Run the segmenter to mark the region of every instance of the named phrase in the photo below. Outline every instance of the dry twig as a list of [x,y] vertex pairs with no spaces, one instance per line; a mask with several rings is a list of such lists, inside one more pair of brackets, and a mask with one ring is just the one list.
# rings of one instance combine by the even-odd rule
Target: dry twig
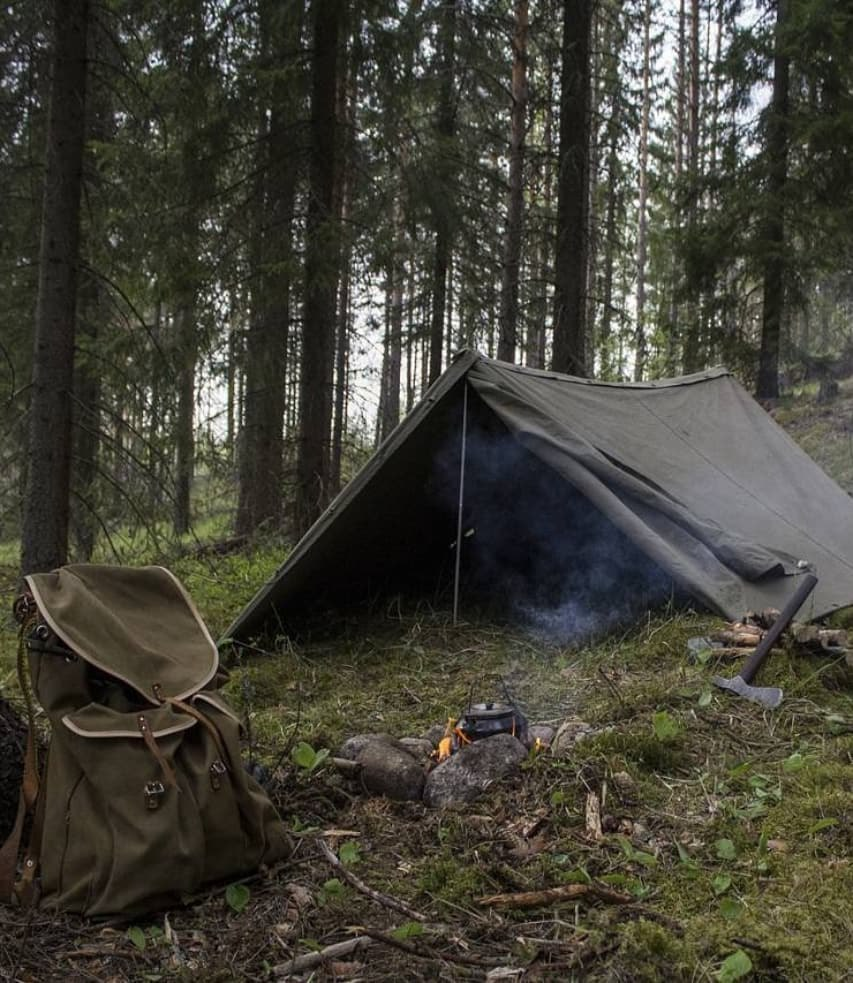
[[333,867],[344,880],[361,893],[385,907],[403,914],[416,921],[423,923],[428,922],[428,918],[399,899],[390,896],[377,891],[366,884],[348,870],[324,840],[320,839],[318,843],[320,849],[328,863]]
[[598,884],[566,884],[551,888],[535,891],[493,895],[479,899],[480,906],[511,908],[528,908],[581,898],[587,896],[612,904],[631,904],[634,899],[630,896]]

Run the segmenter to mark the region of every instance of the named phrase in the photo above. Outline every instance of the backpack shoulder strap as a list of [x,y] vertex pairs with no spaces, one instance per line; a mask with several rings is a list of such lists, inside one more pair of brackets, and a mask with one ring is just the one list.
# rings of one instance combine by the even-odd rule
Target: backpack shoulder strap
[[25,642],[26,634],[36,620],[37,610],[26,602],[28,595],[24,595],[15,603],[15,615],[21,619],[17,661],[18,680],[27,707],[27,738],[17,814],[12,830],[0,848],[0,901],[10,902],[15,892],[15,878],[18,855],[25,817],[34,807],[39,796],[39,774],[37,748],[35,734],[35,717],[32,694],[25,668]]

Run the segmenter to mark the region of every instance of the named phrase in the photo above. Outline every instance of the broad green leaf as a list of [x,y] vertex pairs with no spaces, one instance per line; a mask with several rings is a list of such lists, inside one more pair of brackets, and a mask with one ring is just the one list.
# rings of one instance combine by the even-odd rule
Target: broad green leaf
[[293,748],[291,752],[291,757],[293,761],[299,768],[310,769],[315,761],[316,753],[313,747],[309,744],[305,742],[299,742]]
[[833,817],[829,817],[819,820],[809,827],[808,832],[811,835],[821,831],[838,825],[838,819]]
[[652,719],[654,732],[657,739],[663,741],[672,739],[680,734],[682,728],[678,721],[669,714],[666,710],[655,712]]
[[229,884],[225,891],[225,898],[227,903],[232,910],[239,914],[245,909],[250,899],[250,892],[247,886],[243,884]]
[[141,951],[145,949],[146,945],[146,937],[144,931],[141,927],[135,925],[128,928],[126,934],[128,939],[135,947]]
[[717,979],[722,983],[731,983],[742,978],[750,973],[753,967],[749,956],[742,950],[738,950],[724,960],[717,974]]
[[707,707],[711,704],[713,695],[711,689],[705,689],[700,695],[698,701],[698,705],[703,708]]
[[743,905],[735,899],[730,897],[725,897],[720,900],[719,909],[721,916],[729,920],[733,920],[739,917],[743,911]]
[[801,753],[795,752],[783,761],[783,770],[789,773],[799,771],[806,763],[806,759]]
[[326,748],[322,748],[315,753],[313,762],[309,765],[309,771],[313,772],[315,770],[328,758],[330,751]]
[[422,935],[424,931],[424,927],[421,923],[414,921],[409,921],[397,927],[390,933],[392,937],[398,940],[404,940]]
[[337,878],[331,878],[323,883],[322,887],[326,894],[332,896],[340,896],[344,891],[344,884]]
[[723,894],[730,888],[732,881],[731,877],[728,874],[722,873],[715,876],[712,880],[712,886],[715,894],[719,895]]
[[729,860],[734,860],[737,855],[737,851],[735,845],[731,839],[723,838],[716,841],[716,854],[720,859]]
[[359,862],[361,858],[360,851],[357,843],[353,841],[347,841],[340,846],[339,853],[339,858],[344,865],[348,866]]

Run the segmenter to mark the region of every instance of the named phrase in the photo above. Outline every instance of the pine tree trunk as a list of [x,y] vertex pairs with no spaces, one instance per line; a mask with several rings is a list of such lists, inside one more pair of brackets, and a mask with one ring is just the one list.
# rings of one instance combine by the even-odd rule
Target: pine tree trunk
[[[252,307],[245,353],[245,422],[240,441],[238,506],[235,527],[238,535],[249,535],[262,525],[280,526],[283,518],[283,454],[284,404],[290,325],[290,307],[293,224],[298,171],[293,150],[293,128],[300,103],[292,81],[277,73],[261,106],[255,197],[255,214]],[[267,70],[293,57],[299,48],[304,2],[281,5],[268,0],[261,7],[261,61]]]
[[173,513],[173,529],[178,536],[188,532],[191,526],[191,491],[194,474],[195,441],[194,436],[195,401],[195,373],[198,350],[197,344],[196,307],[194,295],[186,300],[178,316],[177,330],[178,334],[176,355],[178,395],[175,426],[175,495]]
[[773,90],[767,129],[766,152],[768,179],[768,190],[762,241],[764,260],[763,285],[763,309],[759,369],[756,395],[763,399],[776,399],[779,394],[778,371],[781,328],[785,302],[785,196],[788,168],[789,86],[789,59],[784,50],[783,34],[786,28],[789,0],[777,0],[776,15]]
[[[700,35],[699,27],[700,17],[699,0],[691,0],[690,69],[688,132],[688,175],[689,181],[687,215],[687,241],[692,244],[696,242],[699,204],[700,152]],[[686,314],[686,329],[683,359],[683,371],[689,374],[700,369],[703,362],[701,348],[700,315],[696,288],[693,284],[687,283],[689,295]]]
[[564,10],[560,112],[560,132],[558,196],[555,262],[555,304],[552,366],[555,370],[583,376],[587,375],[586,338],[586,289],[588,258],[589,134],[591,0],[566,0]]
[[650,87],[650,46],[651,0],[646,0],[644,13],[643,44],[642,97],[640,129],[637,248],[637,264],[636,313],[634,381],[641,381],[644,377],[647,353],[647,344],[645,320],[647,241],[648,218],[647,213],[648,183],[648,138],[651,96]]
[[517,343],[519,308],[519,288],[524,209],[524,168],[527,98],[527,56],[528,0],[515,0],[515,27],[513,39],[512,98],[507,221],[502,274],[500,333],[497,358],[514,363]]
[[451,250],[450,187],[453,164],[448,160],[449,146],[455,131],[454,86],[456,67],[457,0],[442,0],[439,48],[437,56],[441,77],[436,129],[439,145],[439,158],[438,171],[444,185],[444,200],[433,208],[435,231],[432,274],[432,303],[430,323],[428,380],[430,384],[441,375],[446,313],[447,281]]
[[338,144],[336,111],[339,61],[338,48],[346,6],[342,0],[316,0],[312,6],[312,79],[308,206],[306,222],[305,297],[302,339],[302,356],[300,386],[301,417],[298,444],[296,506],[297,529],[302,533],[319,517],[329,497],[329,464],[336,299],[339,269],[340,232],[335,217]]
[[49,570],[66,562],[68,541],[73,377],[83,152],[84,145],[87,41],[89,18],[88,0],[55,0],[52,64],[43,201],[28,445],[28,481],[24,504],[21,560],[23,573]]

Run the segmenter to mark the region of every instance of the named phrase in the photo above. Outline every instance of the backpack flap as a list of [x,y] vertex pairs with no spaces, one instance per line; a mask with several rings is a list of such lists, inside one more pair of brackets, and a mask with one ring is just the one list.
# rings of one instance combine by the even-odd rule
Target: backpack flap
[[218,650],[191,599],[173,573],[161,567],[132,568],[78,563],[44,574],[33,574],[25,578],[46,623],[65,644],[89,664],[129,686],[154,706],[165,698],[184,699],[208,685],[218,670]]

